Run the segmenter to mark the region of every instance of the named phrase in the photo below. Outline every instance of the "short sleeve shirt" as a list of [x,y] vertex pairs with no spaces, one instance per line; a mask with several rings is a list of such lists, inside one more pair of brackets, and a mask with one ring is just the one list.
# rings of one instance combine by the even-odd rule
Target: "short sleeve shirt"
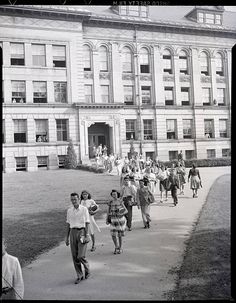
[[73,206],[68,209],[67,212],[67,217],[66,222],[70,224],[70,228],[81,228],[85,227],[85,223],[90,223],[89,213],[87,207],[80,205],[79,206],[77,209],[74,207]]

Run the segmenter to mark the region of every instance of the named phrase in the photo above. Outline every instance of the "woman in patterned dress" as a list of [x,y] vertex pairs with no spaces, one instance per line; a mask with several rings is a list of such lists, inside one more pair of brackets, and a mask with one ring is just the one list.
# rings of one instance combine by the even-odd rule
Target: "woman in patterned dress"
[[197,192],[201,185],[201,179],[199,171],[196,167],[194,163],[192,166],[192,167],[189,172],[188,179],[188,183],[190,178],[190,188],[192,189],[193,193],[193,198],[197,198],[198,196],[197,197]]
[[[128,212],[124,205],[123,201],[120,198],[120,193],[116,190],[112,190],[111,193],[110,193],[113,199],[107,203],[109,207],[108,207],[106,223],[107,225],[110,224],[111,230],[110,228],[110,230],[113,242],[114,242],[115,247],[114,254],[120,254],[122,251],[122,237],[125,236],[126,223],[126,219],[124,215]],[[110,215],[111,221],[110,223],[108,221],[108,215]],[[121,214],[119,213],[121,209],[126,210]],[[118,240],[117,242],[117,238],[118,236]],[[119,240],[119,244],[118,246],[118,242]]]
[[[80,197],[81,201],[80,204],[88,208],[90,218],[89,231],[89,233],[91,237],[92,242],[92,246],[91,251],[95,251],[96,248],[95,243],[95,231],[96,229],[99,233],[101,231],[96,222],[94,218],[94,214],[99,210],[99,207],[93,199],[91,199],[91,195],[88,191],[84,190],[83,190]],[[96,208],[96,210],[93,210],[93,208]]]

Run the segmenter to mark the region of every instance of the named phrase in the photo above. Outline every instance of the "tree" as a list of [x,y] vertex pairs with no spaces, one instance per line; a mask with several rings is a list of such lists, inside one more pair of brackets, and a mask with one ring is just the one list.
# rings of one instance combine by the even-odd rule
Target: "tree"
[[73,169],[77,167],[77,156],[75,152],[73,143],[71,139],[70,138],[69,143],[67,149],[67,154],[65,158],[65,168],[69,169]]

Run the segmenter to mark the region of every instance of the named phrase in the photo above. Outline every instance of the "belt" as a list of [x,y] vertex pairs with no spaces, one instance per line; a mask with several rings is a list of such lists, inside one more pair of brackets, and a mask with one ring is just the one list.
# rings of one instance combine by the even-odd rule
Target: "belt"
[[80,230],[84,229],[84,227],[80,228],[79,228],[74,227],[74,228],[71,229]]

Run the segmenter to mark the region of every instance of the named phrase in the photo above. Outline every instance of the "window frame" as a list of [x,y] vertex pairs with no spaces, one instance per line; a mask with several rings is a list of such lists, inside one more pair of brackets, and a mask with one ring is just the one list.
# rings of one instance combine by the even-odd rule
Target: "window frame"
[[[107,47],[102,45],[103,46],[100,46],[98,50],[99,58],[99,71],[102,72],[108,72],[109,68],[108,51]],[[102,51],[101,53],[101,49],[103,49],[106,51]],[[105,53],[105,60],[103,57]],[[103,69],[103,64],[106,67],[104,68]]]
[[207,159],[216,158],[216,150],[214,149],[206,149],[207,155]]
[[[190,87],[181,87],[181,105],[184,106],[189,106],[190,104]],[[184,100],[184,97],[182,97],[186,95],[186,94],[183,93],[187,93],[187,96],[188,96],[187,100]]]
[[89,45],[85,44],[84,46],[83,44],[83,55],[84,65],[84,69],[85,73],[87,71],[92,71],[92,54],[91,47]]
[[[46,67],[46,49],[45,44],[40,44],[34,43],[36,44],[31,44],[32,54],[32,66],[42,67]],[[36,46],[41,46],[43,50],[43,54],[34,54],[34,50],[36,50]],[[39,53],[41,52],[39,51],[38,51]]]
[[68,142],[69,140],[69,119],[56,119],[56,124],[57,142]]
[[[165,106],[173,106],[174,104],[174,87],[173,87],[168,86],[164,87],[164,92],[165,102]],[[167,92],[171,92],[172,95],[172,99],[167,99],[168,95],[167,96]]]
[[[66,46],[64,45],[52,45],[52,53],[53,67],[58,68],[58,67],[61,68],[66,68]],[[56,57],[55,52],[55,48],[61,48],[59,47],[64,48],[64,55],[57,55]],[[61,57],[61,61],[60,59]]]
[[[47,103],[47,81],[33,81],[33,103],[39,104],[40,103]],[[45,87],[45,91],[40,91],[40,90],[43,86]],[[38,84],[38,88],[37,86]]]
[[[123,85],[124,95],[124,103],[127,105],[134,105],[134,86],[132,85]],[[125,89],[130,88],[131,88],[130,90],[132,94],[128,94],[127,92],[129,91]],[[131,97],[129,98],[126,100],[127,97]]]
[[[35,119],[35,142],[40,143],[45,142],[49,142],[48,129],[48,119]],[[44,122],[45,126],[43,129],[39,130],[39,128],[40,128],[38,124],[42,123],[40,124],[43,124]]]
[[[102,103],[110,103],[110,86],[108,85],[101,85],[101,99]],[[106,86],[106,94],[104,94],[104,90]]]
[[[14,143],[27,143],[27,119],[13,119],[14,131]],[[17,132],[16,130],[17,127]],[[16,125],[17,124],[19,125]]]
[[[220,138],[227,138],[229,137],[228,132],[228,119],[219,119],[219,134]],[[225,125],[224,126],[222,130],[222,125],[223,121]]]
[[[54,102],[57,103],[68,103],[67,96],[67,82],[65,81],[55,81],[53,82],[54,86]],[[63,90],[63,85],[65,89],[65,91],[63,91]],[[65,100],[64,102],[62,101]],[[59,87],[56,87],[57,86]]]
[[[19,80],[12,80],[11,83],[12,99],[12,103],[26,103],[26,81]],[[19,84],[15,86],[19,90],[14,92],[13,90],[15,89],[13,84]],[[22,91],[19,89],[23,88],[23,90]]]
[[126,134],[126,140],[136,140],[136,131],[135,131],[137,128],[137,120],[135,119],[127,119],[125,120]]
[[[193,137],[193,119],[184,119],[182,120],[183,122],[183,139],[192,139]],[[186,121],[190,122],[190,125],[186,126],[185,124],[184,126],[184,123],[188,122]],[[185,130],[187,130],[187,131],[185,135]]]
[[[25,54],[24,43],[16,42],[10,42],[10,56],[11,66],[25,66]],[[12,53],[13,50],[12,45],[22,45],[22,53]]]
[[[177,132],[177,119],[166,119],[166,136],[167,140],[174,140],[178,139]],[[173,130],[169,131],[168,130],[168,123],[169,121],[173,121],[174,123],[174,132]]]
[[[204,134],[205,138],[209,138],[207,136],[209,133],[210,138],[215,138],[215,134],[214,123],[214,119],[204,119]],[[207,128],[206,130],[206,122],[210,122],[211,123],[211,127],[210,128],[212,129],[208,129],[211,131],[209,132]]]
[[[151,100],[151,86],[141,86],[141,94],[142,104],[145,105],[150,105],[152,103]],[[149,92],[149,94],[145,94],[145,92]]]
[[[16,172],[17,171],[26,171],[27,169],[27,163],[28,165],[27,161],[27,157],[15,157]],[[19,161],[21,158],[22,162]],[[22,164],[24,165],[21,165]]]
[[[203,106],[210,106],[212,103],[211,92],[211,88],[209,87],[202,87],[202,90]],[[207,100],[208,100],[208,102],[203,102]],[[207,97],[208,95],[208,99]],[[209,93],[206,93],[207,92]]]
[[153,124],[154,120],[152,119],[143,119],[143,139],[144,141],[149,140],[154,140],[154,126]]

